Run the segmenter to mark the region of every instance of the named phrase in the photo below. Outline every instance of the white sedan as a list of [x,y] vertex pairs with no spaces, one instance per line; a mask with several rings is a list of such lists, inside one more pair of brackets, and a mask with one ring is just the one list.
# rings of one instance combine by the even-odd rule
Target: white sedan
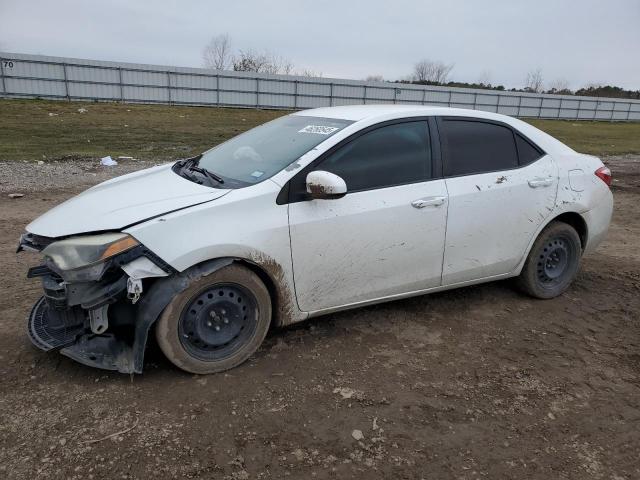
[[41,277],[45,294],[34,305],[27,324],[32,343],[45,350],[57,349],[83,364],[130,373],[141,373],[148,332],[153,331],[162,350],[177,367],[193,373],[219,372],[241,364],[259,347],[271,325],[281,326],[336,311],[510,277],[528,294],[545,300],[563,293],[575,278],[582,255],[594,250],[606,235],[612,212],[611,173],[597,157],[580,154],[529,124],[507,116],[471,110],[393,105],[331,107],[297,112],[252,129],[196,157],[122,176],[94,187],[47,212],[27,226],[18,248],[41,252],[43,263],[29,270],[29,277]]

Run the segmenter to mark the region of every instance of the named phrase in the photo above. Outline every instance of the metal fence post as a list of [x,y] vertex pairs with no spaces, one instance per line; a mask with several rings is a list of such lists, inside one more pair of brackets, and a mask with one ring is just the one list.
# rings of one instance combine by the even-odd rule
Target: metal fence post
[[294,82],[294,109],[297,109],[298,103],[298,86],[299,82],[300,81],[296,80]]
[[610,121],[613,121],[613,119],[615,111],[615,107],[617,102],[613,101],[612,102],[612,106],[611,110]]
[[172,102],[171,93],[171,75],[169,70],[167,70],[167,84],[168,102],[170,106]]
[[474,96],[473,109],[476,110],[477,108],[477,99],[478,93],[476,92],[474,92]]
[[216,99],[215,104],[218,105],[220,104],[220,75],[216,73],[214,79],[215,77],[216,88],[215,93],[216,91]]
[[424,88],[422,94],[423,92],[422,97],[422,105],[425,105],[426,97],[426,90],[427,92],[426,88]]
[[542,118],[542,114],[541,114],[543,102],[544,102],[544,97],[540,97],[540,103],[538,109],[538,118]]
[[65,95],[68,101],[70,101],[69,90],[66,63],[62,63],[63,70],[63,74],[65,89]]
[[122,80],[122,71],[121,67],[119,67],[117,68],[118,72],[119,84],[120,96],[120,100],[123,104],[124,102],[123,82]]
[[562,104],[563,98],[560,98],[560,103],[558,109],[557,118],[561,118],[560,117],[562,106]]
[[367,96],[367,85],[364,85],[363,101],[363,104],[366,104]]
[[582,104],[582,100],[580,98],[578,101],[578,105],[576,109],[576,113],[575,120],[578,120],[579,118],[581,108]]
[[2,82],[2,93],[5,94],[7,93],[6,88],[5,80],[4,67],[3,65],[5,60],[2,58],[0,58],[0,75]]
[[333,84],[331,81],[330,86],[330,94],[329,96],[330,106],[333,106]]
[[256,77],[255,76],[256,84],[256,108],[258,108],[260,104],[260,96],[259,98],[260,92],[260,78]]
[[451,89],[450,91],[449,89],[448,96],[448,101],[447,103],[448,107],[451,107],[452,93]]
[[630,100],[628,103],[627,115],[626,118],[627,121],[630,120],[630,115],[631,111],[632,103]]

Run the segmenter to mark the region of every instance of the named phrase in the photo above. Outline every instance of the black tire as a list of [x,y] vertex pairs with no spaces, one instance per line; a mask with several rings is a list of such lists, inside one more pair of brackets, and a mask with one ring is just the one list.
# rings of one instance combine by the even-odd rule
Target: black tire
[[268,290],[256,274],[244,267],[232,264],[194,282],[185,290],[176,296],[165,309],[158,320],[155,330],[157,342],[165,355],[174,365],[183,370],[197,374],[207,374],[221,372],[235,367],[247,360],[260,346],[268,330],[271,319],[271,300]]
[[562,222],[553,221],[540,233],[531,250],[520,275],[517,279],[517,284],[521,290],[533,297],[544,299],[554,298],[565,292],[574,279],[578,271],[582,252],[581,242],[578,234],[574,228]]

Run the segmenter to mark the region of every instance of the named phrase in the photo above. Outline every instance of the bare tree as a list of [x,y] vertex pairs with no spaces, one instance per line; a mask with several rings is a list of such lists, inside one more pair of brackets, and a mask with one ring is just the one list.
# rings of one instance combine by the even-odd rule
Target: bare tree
[[454,64],[446,64],[441,61],[433,61],[426,59],[417,62],[414,66],[413,80],[419,82],[441,84],[447,83],[450,73],[453,68]]
[[292,73],[294,67],[293,63],[289,60],[283,57],[269,53],[262,54],[266,60],[262,70],[264,73],[275,74],[283,74],[288,75]]
[[263,54],[258,53],[252,50],[240,50],[233,58],[233,70],[236,71],[259,72],[263,72],[268,61],[267,57]]
[[550,88],[547,93],[556,94],[561,94],[563,95],[572,94],[572,93],[569,87],[569,81],[563,78],[559,78],[550,83]]
[[525,87],[525,91],[535,93],[541,93],[543,90],[543,79],[541,67],[536,69],[531,71],[527,74]]
[[384,82],[384,79],[382,75],[370,75],[365,78],[365,81],[371,81],[380,82]]
[[205,67],[220,70],[224,70],[230,67],[232,62],[231,51],[231,43],[229,35],[225,33],[217,36],[213,36],[208,44],[204,48],[202,53],[203,61]]
[[477,83],[481,85],[490,86],[491,84],[491,78],[492,76],[490,71],[488,70],[483,70],[480,74],[478,78]]
[[314,77],[316,78],[323,77],[323,73],[319,71],[317,71],[310,69],[304,69],[295,74],[297,75],[307,77]]
[[294,69],[294,64],[289,60],[281,56],[266,51],[260,52],[252,49],[244,50],[240,50],[234,54],[231,47],[231,41],[229,35],[225,33],[220,35],[213,36],[210,41],[204,48],[202,54],[204,66],[208,68],[223,70],[231,68],[236,71],[244,71],[274,74],[292,74]]
[[233,59],[233,70],[273,74],[291,74],[294,67],[293,63],[284,58],[267,52],[261,53],[251,50],[241,50]]

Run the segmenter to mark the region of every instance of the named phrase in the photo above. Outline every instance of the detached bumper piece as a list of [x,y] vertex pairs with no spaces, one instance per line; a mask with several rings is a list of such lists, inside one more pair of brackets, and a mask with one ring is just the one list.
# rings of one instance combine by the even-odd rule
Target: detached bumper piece
[[112,334],[106,334],[96,335],[84,334],[72,345],[62,349],[60,353],[78,362],[88,366],[102,369],[118,371],[124,373],[131,373],[135,371],[134,366],[133,349],[129,346],[121,339]]

